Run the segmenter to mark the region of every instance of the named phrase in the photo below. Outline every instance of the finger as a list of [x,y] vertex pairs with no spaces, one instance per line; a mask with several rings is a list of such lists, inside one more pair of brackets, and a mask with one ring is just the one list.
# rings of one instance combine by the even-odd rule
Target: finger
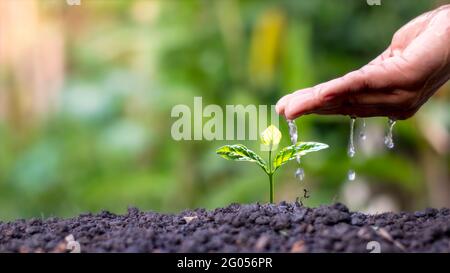
[[[342,96],[351,91],[357,91],[363,87],[368,80],[364,78],[372,76],[370,75],[364,75],[364,68],[357,71],[354,71],[342,77],[317,85],[311,88],[303,89],[297,91],[291,94],[285,96],[279,100],[276,107],[277,114],[284,115],[288,118],[295,118],[305,113],[313,112],[321,108],[325,107],[327,103],[334,104],[338,104],[332,100],[338,100],[340,96]],[[379,63],[390,55],[390,49],[387,49],[378,57],[372,62],[375,64]],[[375,70],[376,65],[366,66],[366,70]],[[377,73],[371,72],[371,74],[375,74]]]
[[395,91],[381,92],[372,92],[362,93],[344,100],[339,104],[329,106],[316,111],[315,113],[327,115],[336,114],[346,115],[360,117],[387,116],[399,119],[405,119],[410,117],[417,111],[418,107],[414,93],[402,90],[393,90]]
[[[391,91],[400,87],[410,81],[410,77],[404,73],[406,64],[403,58],[397,56],[386,59],[378,64],[370,64],[365,66],[358,70],[349,73],[341,77],[309,89],[305,89],[294,93],[283,101],[283,114],[288,118],[292,119],[306,113],[317,113],[321,110],[328,107],[336,107],[337,114],[345,114],[339,111],[339,106],[349,98],[354,97],[356,94],[385,91]],[[375,95],[367,99],[378,99]]]
[[293,94],[289,94],[284,96],[280,99],[279,100],[276,105],[276,112],[280,115],[284,115],[285,108],[287,103],[288,103],[289,99],[292,95]]
[[323,108],[338,105],[342,99],[349,94],[359,90],[365,86],[365,74],[355,71],[344,76],[319,85],[312,88],[299,91],[292,94],[288,99],[289,103],[285,104],[284,114],[287,118],[292,119],[304,114],[318,111]]
[[320,94],[321,86],[316,86],[316,87],[300,90],[294,93],[289,97],[287,103],[285,104],[284,115],[289,119],[294,119],[303,114],[314,110],[324,106],[320,98]]
[[[294,92],[290,94],[286,95],[279,100],[276,105],[276,112],[280,115],[285,115],[285,109],[286,107],[295,95],[302,94],[302,93],[307,92],[312,88],[304,88],[306,89],[301,89]],[[319,86],[322,84],[316,86],[316,87]]]
[[376,105],[384,105],[392,107],[403,108],[409,107],[414,104],[416,97],[414,93],[402,90],[385,90],[387,91],[369,92],[362,92],[354,95],[348,98],[345,104],[351,106],[361,106],[368,107]]
[[[344,106],[339,108],[339,113],[342,115],[346,115],[354,117],[368,117],[383,116],[387,113],[393,114],[392,113],[397,110],[393,109],[388,109],[387,107],[381,106],[373,106],[368,108],[366,107],[361,106],[353,107]],[[336,114],[336,109],[324,109],[319,111],[318,110],[317,114],[326,115],[332,115]]]
[[371,104],[378,104],[388,102],[390,98],[383,99],[384,90],[390,90],[387,87],[391,82],[388,75],[380,65],[371,65],[350,73],[342,77],[313,88],[292,94],[288,99],[289,102],[286,104],[283,112],[286,117],[292,119],[307,113],[319,113],[323,110],[334,109],[332,113],[339,114],[347,114],[348,110],[343,106],[348,105],[356,105],[361,104],[365,107],[370,107]]
[[[352,107],[346,106],[338,108],[341,115],[346,115],[348,116],[364,118],[369,117],[383,117],[388,116],[392,118],[399,119],[405,119],[411,116],[413,113],[412,111],[399,109],[397,107],[385,105],[372,105],[371,107],[361,106]],[[316,112],[316,114],[325,115],[335,115],[337,111],[334,109],[326,109]]]

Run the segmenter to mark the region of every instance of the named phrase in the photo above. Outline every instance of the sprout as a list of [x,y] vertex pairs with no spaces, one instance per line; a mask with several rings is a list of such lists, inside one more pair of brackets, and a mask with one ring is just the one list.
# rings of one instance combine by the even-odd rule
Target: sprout
[[281,133],[277,127],[273,125],[270,125],[269,127],[264,130],[261,134],[261,144],[268,146],[270,151],[276,150],[278,145],[279,144],[282,137]]
[[241,144],[227,145],[223,146],[216,150],[216,153],[227,160],[244,161],[254,162],[262,168],[269,178],[270,190],[269,198],[271,203],[273,203],[274,195],[274,190],[273,175],[280,167],[289,161],[295,159],[299,156],[302,156],[308,153],[318,151],[330,147],[326,144],[314,142],[298,142],[295,144],[281,149],[272,160],[272,153],[277,147],[280,142],[282,135],[278,128],[273,125],[271,125],[261,133],[261,144],[269,148],[268,150],[269,156],[269,162],[268,164],[257,154],[245,146]]

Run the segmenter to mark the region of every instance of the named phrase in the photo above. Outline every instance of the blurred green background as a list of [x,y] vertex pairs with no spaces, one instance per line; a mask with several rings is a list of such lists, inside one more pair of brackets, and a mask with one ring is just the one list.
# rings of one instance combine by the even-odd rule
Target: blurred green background
[[[363,0],[282,1],[222,0],[81,0],[81,6],[70,6],[63,0],[1,0],[0,5],[0,220],[26,217],[73,216],[81,212],[107,210],[122,214],[129,206],[164,212],[174,212],[197,207],[216,208],[235,202],[268,202],[268,180],[256,165],[226,161],[215,155],[215,149],[229,141],[174,141],[169,133],[174,119],[169,115],[173,106],[179,104],[192,105],[194,96],[203,96],[203,104],[265,104],[270,105],[289,92],[340,76],[367,63],[387,47],[395,30],[416,16],[447,1],[381,0],[381,6],[370,6]],[[300,139],[328,143],[332,148],[305,157],[302,163],[307,177],[302,183],[294,178],[296,164],[291,163],[276,175],[276,200],[293,201],[308,188],[311,197],[303,202],[310,207],[341,200],[352,209],[373,212],[419,209],[428,206],[450,206],[449,162],[448,158],[450,117],[447,83],[411,120],[398,122],[394,130],[395,149],[389,150],[382,145],[387,123],[385,118],[366,119],[366,141],[359,141],[360,119],[356,125],[357,155],[350,161],[346,154],[349,132],[349,117],[307,115],[297,120]],[[289,143],[286,123],[280,120],[283,135],[282,146]],[[356,181],[347,181],[346,174],[350,167],[357,171]],[[244,142],[257,150],[258,142]]]

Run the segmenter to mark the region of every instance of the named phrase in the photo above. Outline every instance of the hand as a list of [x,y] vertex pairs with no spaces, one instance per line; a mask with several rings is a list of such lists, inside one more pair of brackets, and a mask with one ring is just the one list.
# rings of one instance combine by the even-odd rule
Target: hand
[[293,119],[301,115],[313,113],[320,114],[338,114],[358,117],[387,116],[397,119],[405,119],[410,117],[435,93],[438,88],[448,81],[450,74],[450,5],[446,5],[424,14],[411,21],[396,32],[389,47],[380,55],[368,64],[358,70],[349,73],[344,76],[318,85],[313,87],[300,90],[285,96],[278,101],[276,109],[279,115],[283,115],[288,119]]

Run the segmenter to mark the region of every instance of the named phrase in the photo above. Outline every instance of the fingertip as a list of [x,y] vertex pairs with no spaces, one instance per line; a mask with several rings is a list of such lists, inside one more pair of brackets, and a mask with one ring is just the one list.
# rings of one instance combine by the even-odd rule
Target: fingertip
[[284,114],[286,118],[292,120],[296,118],[301,115],[301,106],[296,99],[297,98],[294,98],[288,102],[284,110]]
[[292,119],[296,118],[304,114],[309,111],[313,110],[317,105],[316,99],[314,93],[314,88],[309,88],[295,93],[289,101],[286,106],[284,111],[287,118]]
[[284,113],[287,101],[288,101],[288,97],[291,95],[289,94],[290,95],[283,96],[277,103],[275,107],[276,112],[280,115],[284,115]]
[[293,120],[297,118],[299,116],[294,115],[290,112],[285,112],[284,117],[285,115],[286,119],[291,120]]
[[294,92],[283,97],[278,101],[276,106],[276,110],[279,115],[284,115],[288,119],[294,119],[307,112],[311,104],[314,99],[313,88],[304,88],[306,89],[301,89]]
[[283,113],[282,108],[282,107],[279,103],[278,101],[275,107],[276,112],[278,115],[282,115],[282,111]]

